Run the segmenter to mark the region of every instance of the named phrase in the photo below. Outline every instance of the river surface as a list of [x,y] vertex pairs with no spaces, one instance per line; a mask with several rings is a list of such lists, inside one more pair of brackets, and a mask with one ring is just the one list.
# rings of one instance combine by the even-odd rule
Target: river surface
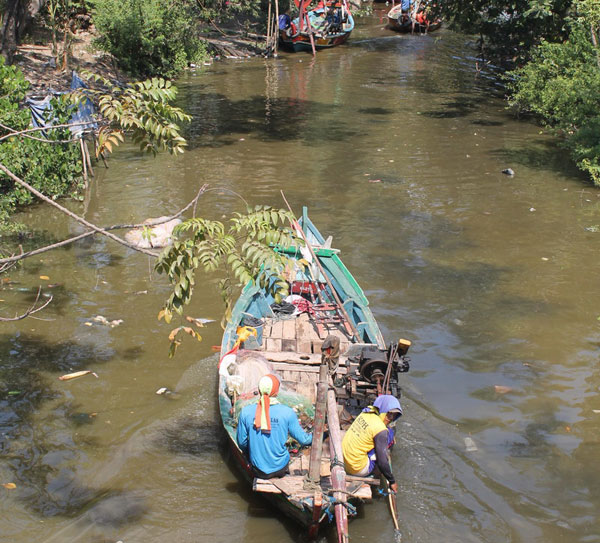
[[[363,287],[387,340],[412,339],[412,366],[403,383],[403,415],[393,459],[400,486],[398,505],[403,542],[600,542],[600,370],[599,366],[600,330],[600,191],[590,186],[548,136],[530,121],[517,120],[505,109],[501,87],[487,68],[479,73],[466,39],[444,29],[427,37],[397,35],[386,30],[378,13],[361,19],[348,45],[318,54],[281,54],[278,59],[226,60],[187,74],[179,81],[180,103],[194,118],[187,130],[191,148],[181,158],[140,156],[133,147],[123,147],[110,158],[108,171],[100,165],[85,201],[67,204],[98,225],[130,223],[179,211],[205,182],[213,189],[200,198],[197,213],[214,219],[244,209],[243,201],[283,206],[282,189],[297,213],[306,204],[315,223],[342,251],[342,258]],[[168,326],[156,317],[169,291],[165,278],[156,274],[149,258],[100,237],[37,256],[3,278],[0,294],[7,317],[30,306],[40,283],[55,296],[49,308],[27,319],[0,325],[0,483],[15,483],[16,489],[0,488],[0,541],[5,542],[294,542],[305,541],[296,525],[283,519],[243,485],[227,460],[215,410],[216,356],[210,347],[220,343],[221,302],[213,278],[200,277],[189,315],[217,320],[203,328],[203,342],[185,341],[173,359],[168,359]],[[352,541],[394,541],[393,524],[383,499],[364,506],[350,526]],[[37,206],[21,216],[38,234],[35,244],[50,243],[81,232],[82,227],[48,206]],[[79,369],[97,372],[73,381],[58,381],[57,376]],[[97,316],[124,321],[114,328],[93,320]],[[155,394],[163,386],[174,394]],[[321,541],[335,541],[331,531]]]

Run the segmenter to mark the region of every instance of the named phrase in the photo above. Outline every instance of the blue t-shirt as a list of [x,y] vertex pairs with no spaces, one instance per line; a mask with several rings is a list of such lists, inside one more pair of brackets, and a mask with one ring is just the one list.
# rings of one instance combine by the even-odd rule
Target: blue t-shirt
[[273,473],[284,468],[289,462],[289,453],[285,445],[289,434],[302,445],[309,445],[312,441],[312,434],[305,433],[299,423],[298,418],[293,409],[288,406],[280,404],[271,405],[269,412],[271,424],[271,433],[254,428],[254,421],[256,409],[256,404],[251,404],[244,407],[240,413],[237,430],[237,442],[241,449],[249,452],[250,461],[253,466],[266,474]]

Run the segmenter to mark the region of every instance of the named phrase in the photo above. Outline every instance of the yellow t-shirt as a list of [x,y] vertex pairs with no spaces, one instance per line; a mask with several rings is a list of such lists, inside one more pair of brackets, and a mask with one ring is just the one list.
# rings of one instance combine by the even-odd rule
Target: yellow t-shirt
[[359,472],[367,465],[368,461],[367,453],[374,448],[374,437],[387,428],[381,417],[376,413],[362,412],[355,420],[347,431],[342,441],[342,445],[344,460],[346,471],[350,474],[354,474]]

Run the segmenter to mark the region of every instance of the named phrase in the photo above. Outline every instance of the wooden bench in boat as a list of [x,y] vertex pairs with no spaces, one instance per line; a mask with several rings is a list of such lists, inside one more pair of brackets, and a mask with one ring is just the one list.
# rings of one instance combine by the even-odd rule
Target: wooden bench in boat
[[271,352],[292,352],[321,355],[321,346],[327,334],[338,336],[340,340],[340,352],[344,353],[350,344],[350,340],[343,327],[336,324],[326,325],[325,330],[325,335],[320,336],[315,324],[307,313],[302,313],[293,318],[282,320],[266,318],[263,330],[263,336],[262,349]]
[[[314,489],[305,489],[305,476],[301,475],[287,475],[281,478],[265,479],[255,478],[253,484],[253,490],[259,492],[281,494],[299,499],[311,497],[314,495]],[[346,491],[349,496],[363,500],[370,500],[372,497],[371,484],[375,484],[375,482],[359,480],[350,476],[346,476],[347,480],[346,485]],[[323,492],[328,493],[332,490],[331,481],[331,477],[321,477],[320,485]]]

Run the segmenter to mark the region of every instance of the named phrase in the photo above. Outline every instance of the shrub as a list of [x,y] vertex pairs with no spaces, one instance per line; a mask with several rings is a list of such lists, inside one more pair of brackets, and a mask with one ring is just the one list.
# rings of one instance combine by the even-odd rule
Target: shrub
[[174,77],[190,63],[198,60],[207,54],[203,42],[198,38],[196,29],[197,13],[196,3],[189,0],[96,0],[93,19],[100,36],[96,44],[104,50],[114,55],[123,68],[134,75]]
[[[25,138],[16,137],[7,139],[0,143],[0,162],[16,175],[49,197],[56,198],[67,195],[76,185],[81,176],[82,168],[79,147],[74,143],[52,144]],[[5,65],[4,59],[0,56],[0,118],[3,125],[19,132],[30,127],[31,115],[29,108],[22,107],[22,102],[29,87],[20,70],[14,66]],[[8,219],[18,206],[32,203],[33,197],[29,192],[14,184],[5,174],[0,172],[0,231],[5,233],[15,229],[15,225],[10,225]],[[69,105],[58,99],[53,99],[53,114],[61,125],[66,122],[70,116]],[[48,139],[60,140],[71,138],[68,129],[55,129],[47,131]],[[0,137],[7,134],[11,131],[1,128]],[[35,137],[41,137],[36,132]]]

